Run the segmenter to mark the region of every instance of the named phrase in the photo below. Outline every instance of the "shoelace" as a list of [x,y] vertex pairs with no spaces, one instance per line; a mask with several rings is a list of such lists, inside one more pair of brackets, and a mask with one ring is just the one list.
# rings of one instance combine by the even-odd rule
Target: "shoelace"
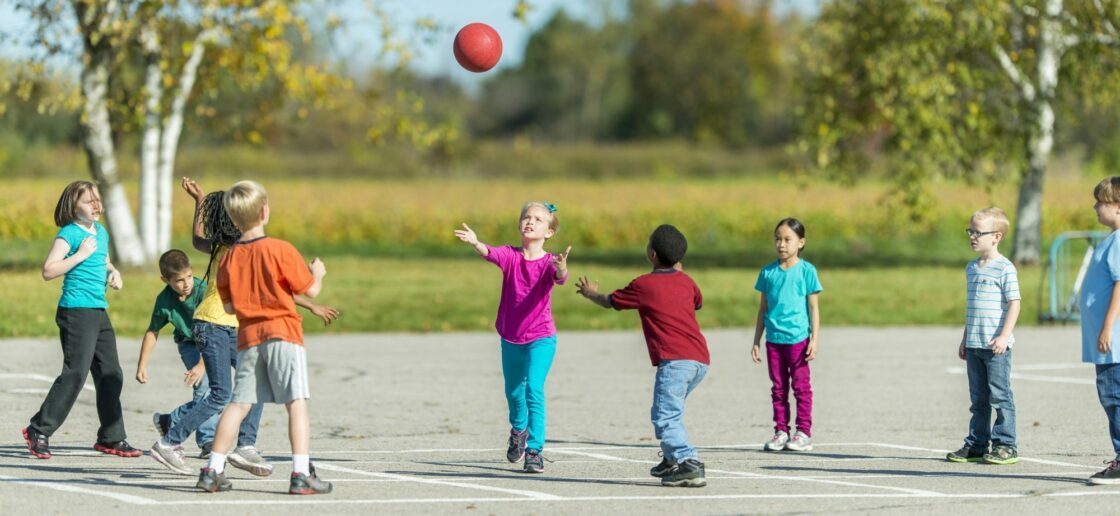
[[548,458],[542,454],[540,453],[536,453],[538,454],[530,454],[527,456],[535,456],[549,463],[554,463],[554,461]]
[[1120,469],[1120,461],[1115,460],[1111,461],[1103,461],[1107,465],[1105,469],[1102,473],[1108,473],[1118,469]]

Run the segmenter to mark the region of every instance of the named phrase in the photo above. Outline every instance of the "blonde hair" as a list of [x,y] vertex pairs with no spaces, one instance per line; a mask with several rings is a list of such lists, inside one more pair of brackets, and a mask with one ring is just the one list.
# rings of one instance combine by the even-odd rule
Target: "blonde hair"
[[523,206],[520,212],[519,220],[524,219],[526,212],[533,207],[541,208],[550,214],[549,227],[554,233],[558,231],[559,227],[559,221],[556,212],[556,206],[551,204],[537,201],[530,201]]
[[66,226],[77,219],[77,209],[80,199],[87,191],[99,198],[96,185],[90,181],[84,180],[79,180],[71,183],[65,188],[58,201],[54,213],[54,221],[57,227],[61,227]]
[[234,184],[226,193],[223,199],[223,204],[227,213],[237,228],[243,232],[262,222],[261,213],[262,208],[268,204],[268,194],[262,185],[253,181],[245,180]]
[[972,216],[972,219],[977,221],[982,220],[989,220],[993,222],[994,230],[1001,233],[1005,238],[1010,229],[1009,219],[1005,211],[997,207],[990,207],[976,211]]
[[1099,202],[1107,204],[1115,204],[1120,203],[1120,176],[1113,176],[1104,179],[1097,184],[1093,192],[1094,198]]

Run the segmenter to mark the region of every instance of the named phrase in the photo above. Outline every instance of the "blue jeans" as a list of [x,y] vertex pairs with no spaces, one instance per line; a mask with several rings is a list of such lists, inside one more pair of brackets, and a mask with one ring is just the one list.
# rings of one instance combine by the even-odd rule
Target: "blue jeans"
[[[169,414],[172,426],[178,424],[183,415],[187,413],[210,392],[208,377],[205,373],[200,379],[200,383],[193,388],[193,396],[191,400],[173,409]],[[182,363],[186,369],[191,369],[197,364],[201,356],[197,346],[193,340],[177,342],[178,349]],[[220,415],[215,415],[201,424],[195,432],[196,442],[200,448],[205,443],[212,443]]]
[[1120,364],[1096,364],[1096,381],[1098,397],[1108,419],[1110,435],[1116,456],[1116,460],[1120,460]]
[[[966,348],[966,362],[971,403],[970,410],[972,414],[969,425],[969,433],[964,442],[971,450],[987,451],[990,442],[993,446],[1006,446],[1016,449],[1015,408],[1010,384],[1012,349],[1008,348],[1003,354],[998,355],[989,349]],[[992,409],[997,413],[994,425],[990,422]]]
[[[232,396],[232,369],[237,367],[237,328],[219,325],[195,319],[192,330],[194,339],[204,363],[208,380],[209,393],[197,402],[190,409],[181,415],[177,423],[173,423],[166,437],[167,441],[173,444],[180,444],[188,437],[190,433],[212,418],[218,416],[229,402]],[[255,445],[263,404],[255,404],[241,424],[237,446]]]
[[651,419],[664,456],[668,460],[679,463],[684,460],[698,457],[696,450],[688,442],[688,437],[682,422],[687,397],[703,380],[708,370],[708,366],[699,362],[690,360],[662,361],[657,368],[651,412]]
[[502,361],[505,384],[505,393],[509,410],[509,421],[512,428],[519,432],[527,428],[529,432],[526,449],[544,450],[546,419],[544,385],[555,355],[557,341],[556,334],[525,344],[515,344],[502,339]]

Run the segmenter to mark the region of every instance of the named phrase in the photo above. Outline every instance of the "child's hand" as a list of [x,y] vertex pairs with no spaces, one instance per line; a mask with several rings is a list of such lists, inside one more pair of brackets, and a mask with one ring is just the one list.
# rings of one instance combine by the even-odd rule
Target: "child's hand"
[[571,250],[571,246],[568,246],[564,252],[553,256],[552,262],[557,271],[558,275],[562,276],[567,273],[567,266],[566,262]]
[[201,188],[197,184],[196,182],[187,177],[183,177],[181,185],[184,190],[196,201],[200,201],[204,198],[204,194]]
[[98,245],[95,237],[89,236],[82,240],[77,251],[73,254],[80,255],[82,260],[86,259],[94,253],[97,249]]
[[146,371],[146,367],[142,366],[138,366],[135,377],[139,384],[146,384],[148,381],[148,379]]
[[962,360],[966,360],[966,349],[965,344],[966,343],[962,342],[959,347],[958,352],[958,357]]
[[339,311],[332,307],[323,305],[313,304],[309,308],[312,314],[321,319],[325,326],[329,326],[339,315]]
[[203,361],[199,361],[195,366],[185,372],[184,377],[184,384],[188,385],[193,388],[198,386],[201,382],[202,377],[205,375],[205,366]]
[[999,355],[1003,354],[1008,347],[1008,337],[1000,335],[990,341],[989,346],[992,350],[994,354]]
[[761,364],[760,349],[760,343],[756,343],[752,345],[751,352],[751,357],[753,361],[757,364]]
[[586,276],[578,278],[577,285],[576,284],[578,293],[586,297],[590,297],[594,295],[598,294],[599,283],[590,281]]
[[473,246],[478,246],[479,241],[475,232],[464,223],[462,225],[463,229],[458,230],[454,230],[454,233],[460,240]]
[[321,278],[325,276],[326,272],[325,266],[321,260],[317,257],[309,264],[309,269],[311,273],[314,278]]
[[114,269],[108,273],[108,285],[112,288],[116,290],[120,290],[123,286],[123,280],[121,275],[118,270]]
[[806,348],[805,356],[807,361],[811,361],[815,359],[818,347],[818,342],[815,337],[811,338]]
[[1106,354],[1111,352],[1111,331],[1102,331],[1098,337],[1098,351]]

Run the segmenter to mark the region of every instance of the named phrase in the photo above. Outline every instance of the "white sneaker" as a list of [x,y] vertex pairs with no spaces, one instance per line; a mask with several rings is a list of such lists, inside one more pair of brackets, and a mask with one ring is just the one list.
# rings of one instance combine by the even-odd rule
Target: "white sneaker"
[[183,452],[181,446],[171,446],[163,444],[162,441],[157,441],[150,450],[150,456],[155,460],[169,469],[176,472],[189,475],[193,474],[194,470],[187,466],[184,460]]
[[273,472],[273,465],[263,458],[253,446],[242,446],[234,449],[226,458],[231,465],[257,476],[270,476]]
[[812,449],[811,438],[807,435],[800,431],[797,431],[793,437],[786,445],[786,450],[797,451],[811,451]]
[[790,440],[789,433],[782,431],[777,431],[769,441],[764,444],[763,449],[769,451],[780,451],[785,449]]

